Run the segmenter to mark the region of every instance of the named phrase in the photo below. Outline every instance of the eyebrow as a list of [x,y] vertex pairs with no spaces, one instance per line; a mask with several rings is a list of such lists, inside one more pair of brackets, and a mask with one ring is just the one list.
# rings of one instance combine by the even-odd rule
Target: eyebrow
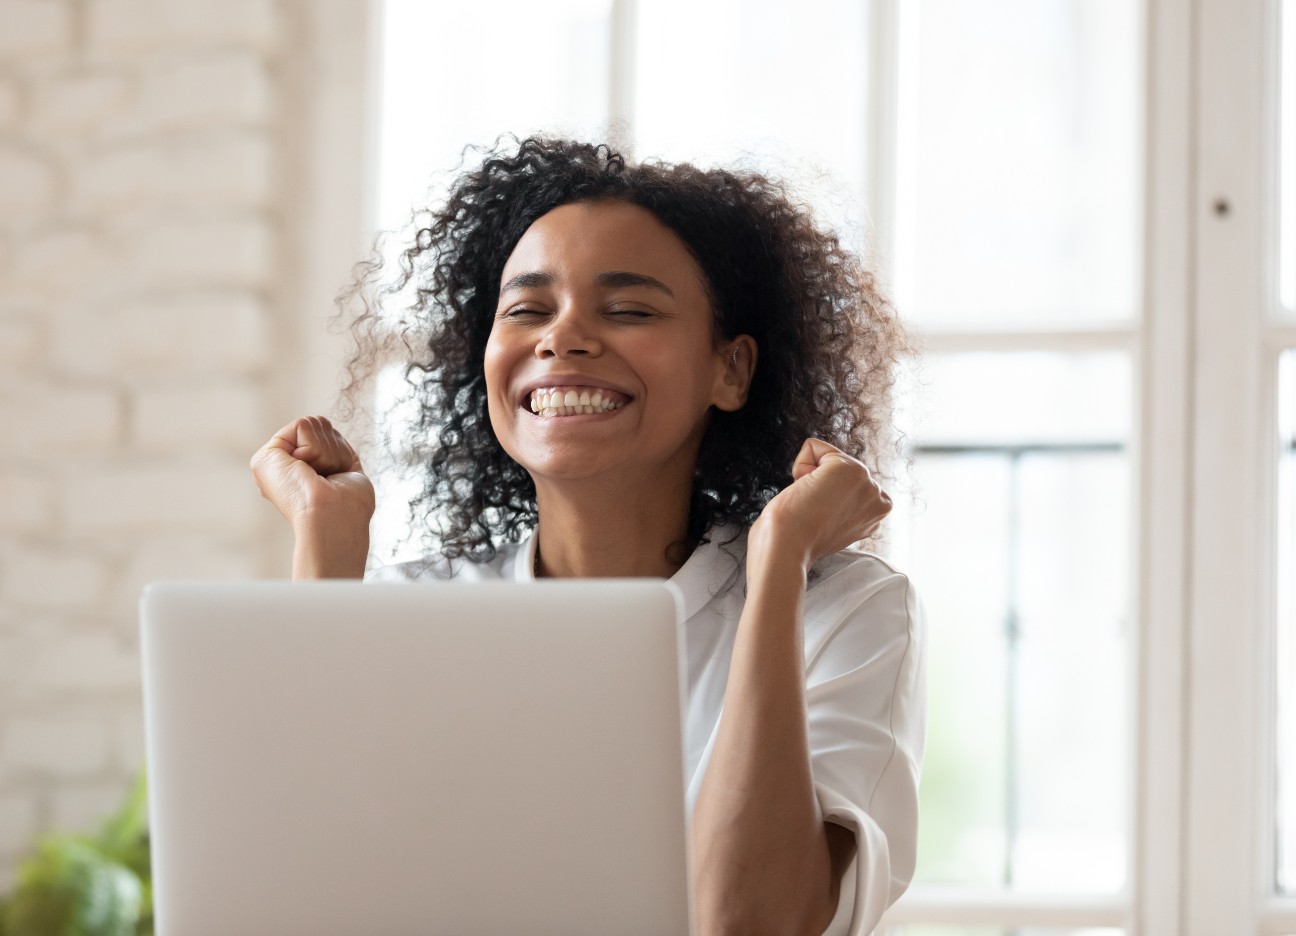
[[[627,271],[608,271],[597,274],[594,279],[597,285],[611,288],[624,287],[644,287],[658,290],[673,298],[674,294],[670,288],[656,278],[643,274]],[[533,271],[519,274],[509,279],[501,288],[500,295],[514,289],[549,286],[555,282],[555,276],[547,271]]]

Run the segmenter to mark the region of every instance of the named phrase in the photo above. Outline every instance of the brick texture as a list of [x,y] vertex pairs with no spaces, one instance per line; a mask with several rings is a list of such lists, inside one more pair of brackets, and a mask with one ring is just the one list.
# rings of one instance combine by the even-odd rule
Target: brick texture
[[300,144],[302,78],[310,67],[300,29],[315,13],[305,0],[0,0],[0,419],[4,443],[0,450],[0,895],[12,888],[12,871],[46,831],[91,832],[116,808],[142,765],[144,750],[136,619],[140,589],[157,578],[246,578],[282,572],[284,564],[267,566],[265,542],[276,519],[258,495],[246,466],[251,453],[277,426],[283,362],[292,359],[290,313],[302,254],[293,190],[307,169],[288,160],[318,158]]
[[275,39],[277,20],[274,4],[269,0],[90,0],[87,30],[91,56],[115,58],[164,49],[190,48],[203,50],[230,44],[244,45],[259,49],[269,49]]
[[103,773],[110,755],[111,736],[102,718],[92,711],[74,711],[42,715],[23,715],[10,718],[5,735],[0,742],[0,765],[17,772],[38,772],[82,779]]
[[45,215],[52,209],[58,188],[59,168],[39,152],[27,147],[0,144],[0,202],[11,219],[25,220]]
[[6,0],[2,9],[4,29],[0,29],[0,60],[18,61],[65,53],[71,44],[73,29],[71,4],[46,0]]
[[22,99],[18,82],[12,79],[0,77],[0,129],[8,129],[17,124],[20,118],[22,107]]

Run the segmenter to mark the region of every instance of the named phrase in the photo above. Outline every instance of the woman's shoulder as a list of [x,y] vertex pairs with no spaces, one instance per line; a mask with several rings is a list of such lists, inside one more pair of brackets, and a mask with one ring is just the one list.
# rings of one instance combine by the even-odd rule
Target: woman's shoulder
[[445,581],[516,581],[520,579],[519,563],[529,546],[529,537],[520,542],[504,544],[497,549],[493,557],[485,561],[475,561],[461,557],[452,559],[437,553],[409,560],[378,566],[366,574],[365,581],[406,583]]
[[908,582],[908,576],[888,560],[873,552],[855,547],[850,547],[821,558],[812,568],[807,589],[808,593],[821,589],[856,588],[869,583],[883,583],[889,581],[894,585]]
[[921,608],[910,577],[888,560],[872,552],[856,548],[848,548],[825,557],[815,564],[807,586],[805,614],[807,618],[838,620],[849,617],[867,608],[873,612],[868,617],[875,617],[890,609],[907,629],[919,625],[921,616]]
[[[883,586],[903,592],[912,588],[909,578],[890,561],[873,552],[855,547],[850,547],[818,559],[811,568],[806,585],[807,600],[826,599],[842,594],[858,594],[863,590],[871,591]],[[745,564],[749,526],[730,524],[710,529],[704,545],[697,550],[687,565],[704,565],[712,577],[727,579],[730,586],[739,578]]]
[[873,553],[853,548],[833,554],[816,565],[817,576],[808,584],[804,607],[804,635],[810,681],[818,684],[868,665],[893,666],[897,674],[916,664],[925,641],[924,612],[909,577],[887,560]]

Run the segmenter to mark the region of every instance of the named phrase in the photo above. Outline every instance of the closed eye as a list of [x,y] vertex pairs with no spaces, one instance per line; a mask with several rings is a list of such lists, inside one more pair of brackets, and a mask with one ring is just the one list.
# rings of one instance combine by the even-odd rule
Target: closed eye
[[528,307],[514,307],[503,310],[496,315],[500,318],[522,318],[540,316],[547,314],[545,310]]

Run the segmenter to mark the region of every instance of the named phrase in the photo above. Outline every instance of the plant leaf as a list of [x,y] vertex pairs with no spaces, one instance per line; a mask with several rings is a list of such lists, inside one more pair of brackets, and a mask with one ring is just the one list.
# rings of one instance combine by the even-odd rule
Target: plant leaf
[[138,858],[140,843],[148,838],[148,806],[146,772],[140,771],[126,800],[118,811],[104,823],[98,837],[99,846],[104,853],[129,865]]
[[45,840],[36,855],[25,862],[20,871],[20,882],[4,911],[3,930],[6,936],[134,936],[140,914],[143,886],[135,872],[103,854],[92,841],[74,837],[54,837]]

